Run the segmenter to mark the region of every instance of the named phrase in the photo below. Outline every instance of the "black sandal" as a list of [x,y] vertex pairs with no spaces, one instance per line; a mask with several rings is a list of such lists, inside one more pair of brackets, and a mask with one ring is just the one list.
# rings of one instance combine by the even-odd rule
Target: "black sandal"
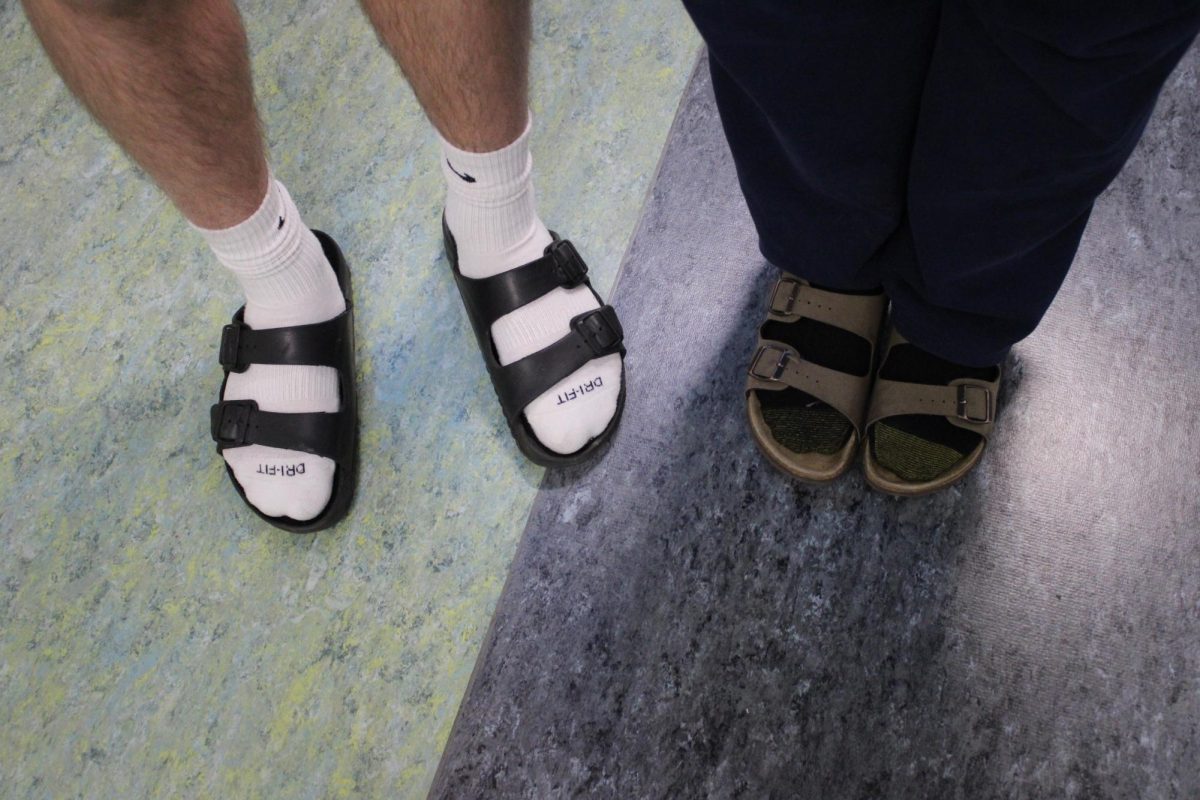
[[[625,401],[625,376],[623,363],[620,390],[616,412],[603,432],[578,451],[564,456],[549,450],[538,441],[524,416],[524,407],[592,359],[616,353],[624,357],[623,332],[615,310],[603,302],[586,277],[587,267],[571,243],[552,233],[554,239],[540,259],[488,278],[474,279],[463,276],[458,267],[457,249],[454,238],[443,218],[443,230],[446,253],[493,385],[513,437],[522,453],[534,463],[548,467],[561,467],[576,464],[592,456],[615,432],[622,414]],[[571,288],[585,284],[602,307],[572,318],[570,332],[553,344],[507,365],[500,365],[491,337],[491,327],[498,319],[559,287]]]
[[355,382],[352,298],[349,268],[338,246],[329,235],[313,230],[335,272],[346,303],[345,311],[331,320],[314,324],[281,328],[254,330],[243,323],[244,306],[234,315],[232,323],[223,328],[219,359],[225,374],[218,397],[223,397],[229,372],[242,372],[252,364],[327,366],[338,370],[341,405],[336,413],[280,413],[260,411],[255,400],[219,401],[210,408],[211,434],[218,451],[255,444],[328,457],[336,463],[331,498],[321,513],[309,521],[265,515],[250,503],[228,464],[225,468],[243,500],[264,520],[279,528],[295,533],[311,533],[333,526],[347,515],[356,487],[358,423]]

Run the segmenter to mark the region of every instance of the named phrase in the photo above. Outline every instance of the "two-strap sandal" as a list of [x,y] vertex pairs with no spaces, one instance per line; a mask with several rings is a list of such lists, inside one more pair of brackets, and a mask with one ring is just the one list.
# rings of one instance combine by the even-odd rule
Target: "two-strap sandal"
[[[961,479],[979,463],[994,427],[1001,374],[1000,366],[979,369],[960,368],[957,373],[972,372],[976,376],[949,378],[955,371],[948,362],[942,362],[946,380],[940,386],[885,378],[900,365],[890,363],[908,342],[897,330],[891,329],[874,387],[867,417],[868,445],[863,447],[863,463],[866,480],[874,488],[893,495],[914,496],[941,490]],[[879,453],[887,453],[891,469],[881,461]]]
[[255,330],[244,323],[244,307],[235,314],[231,323],[223,328],[219,358],[225,377],[218,397],[223,397],[230,372],[243,372],[252,364],[332,367],[337,371],[340,396],[338,412],[280,413],[262,411],[254,400],[221,400],[211,407],[210,427],[219,454],[232,448],[256,445],[304,452],[331,459],[336,466],[330,500],[320,514],[310,520],[268,516],[251,504],[228,464],[227,473],[242,498],[265,522],[294,533],[316,532],[336,524],[347,514],[356,488],[358,425],[356,398],[351,279],[348,265],[338,245],[327,234],[313,230],[335,272],[345,300],[346,310],[328,321],[307,325]]
[[[490,277],[477,279],[464,276],[459,269],[457,247],[453,236],[443,219],[445,249],[468,316],[472,324],[481,353],[510,430],[521,452],[534,463],[548,467],[570,466],[589,458],[610,438],[618,426],[625,404],[625,371],[622,363],[621,384],[616,410],[606,429],[576,452],[563,455],[550,450],[539,441],[523,415],[527,405],[592,360],[616,353],[624,357],[623,332],[615,310],[603,302],[587,279],[587,266],[571,243],[552,232],[553,240],[540,259]],[[570,288],[586,285],[601,307],[571,318],[569,332],[549,346],[506,365],[500,364],[491,333],[494,322],[559,287]]]
[[[884,293],[852,294],[823,290],[785,272],[771,292],[768,319],[760,328],[757,349],[750,366],[746,388],[747,410],[753,440],[773,465],[803,482],[828,482],[842,475],[853,462],[862,437],[871,381],[875,346],[888,304]],[[837,329],[833,334],[848,344],[854,371],[845,371],[815,362],[805,352],[805,336],[813,330],[813,322]]]

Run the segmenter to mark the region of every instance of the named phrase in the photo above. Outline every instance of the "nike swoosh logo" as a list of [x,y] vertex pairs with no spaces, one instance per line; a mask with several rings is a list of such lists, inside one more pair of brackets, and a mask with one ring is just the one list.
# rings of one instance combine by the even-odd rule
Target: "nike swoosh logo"
[[452,163],[447,158],[446,162],[452,172],[466,182],[471,183],[476,182],[476,178],[468,174],[461,173],[453,167]]

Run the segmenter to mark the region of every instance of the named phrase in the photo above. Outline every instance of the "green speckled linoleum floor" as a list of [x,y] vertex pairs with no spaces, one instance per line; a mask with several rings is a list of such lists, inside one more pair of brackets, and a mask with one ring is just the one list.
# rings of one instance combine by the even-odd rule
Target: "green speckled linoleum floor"
[[[0,277],[0,435],[0,798],[163,798],[422,797],[428,787],[542,472],[522,461],[504,426],[439,247],[440,172],[433,138],[411,95],[352,1],[301,0],[280,15],[257,0],[243,4],[272,161],[310,223],[336,235],[355,267],[364,471],[350,521],[319,536],[295,537],[265,526],[235,497],[209,441],[207,412],[221,377],[215,358],[220,327],[239,303],[235,288],[175,211],[74,103],[50,68],[15,2],[0,6]],[[604,294],[610,290],[699,43],[677,0],[589,3],[550,0],[536,4],[533,107],[540,207],[547,222],[579,243]]]

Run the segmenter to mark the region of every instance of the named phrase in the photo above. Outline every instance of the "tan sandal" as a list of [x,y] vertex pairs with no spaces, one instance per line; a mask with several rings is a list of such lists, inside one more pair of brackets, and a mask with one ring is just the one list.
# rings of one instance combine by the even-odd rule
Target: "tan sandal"
[[[750,366],[746,389],[747,409],[752,435],[759,448],[773,465],[794,477],[808,482],[826,482],[837,478],[849,468],[861,440],[872,375],[871,366],[862,377],[817,365],[802,358],[794,348],[783,342],[765,338],[760,328],[758,347]],[[850,295],[821,290],[785,272],[772,290],[768,322],[794,323],[805,317],[850,332],[867,341],[870,346],[870,365],[874,365],[874,352],[887,303],[886,295]],[[851,423],[852,433],[839,451],[827,454],[816,452],[794,452],[776,439],[766,421],[756,392],[780,391],[789,388],[800,390],[827,404]]]
[[[866,480],[874,488],[893,495],[904,496],[922,495],[943,489],[960,480],[979,463],[994,425],[1001,370],[997,367],[995,379],[990,381],[969,378],[953,380],[947,385],[933,385],[895,381],[875,378],[865,430],[869,431],[879,421],[896,416],[913,415],[943,416],[950,424],[979,434],[981,438],[976,448],[948,471],[931,480],[918,482],[903,479],[877,461],[870,446],[863,447],[863,464]],[[908,341],[894,328],[890,333],[879,367],[881,371],[893,347]]]

